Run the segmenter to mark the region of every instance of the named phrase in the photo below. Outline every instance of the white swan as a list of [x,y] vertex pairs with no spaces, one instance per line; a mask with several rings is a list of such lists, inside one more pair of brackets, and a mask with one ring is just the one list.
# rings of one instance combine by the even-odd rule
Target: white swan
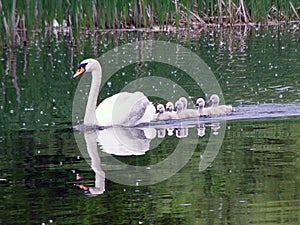
[[167,102],[166,105],[166,111],[170,113],[174,119],[178,119],[178,116],[175,110],[174,109],[174,104],[171,102]]
[[207,108],[203,107],[205,106],[205,102],[203,98],[198,98],[195,105],[196,107],[197,109],[198,107],[198,112],[200,116],[211,116],[212,114],[212,112],[211,107]]
[[137,125],[141,123],[147,123],[155,119],[155,108],[152,104],[144,94],[140,92],[128,93],[130,92],[121,92],[103,100],[98,107],[96,107],[100,87],[102,79],[102,69],[100,64],[97,60],[93,59],[86,59],[79,64],[77,72],[73,75],[73,79],[78,77],[86,72],[91,72],[92,78],[84,119],[84,124],[89,125],[112,126],[112,125],[133,126]]
[[179,119],[183,119],[188,118],[198,117],[200,116],[198,112],[196,110],[190,109],[184,109],[184,107],[183,103],[179,100],[177,102],[176,100],[175,106],[177,114]]
[[170,111],[165,111],[165,109],[164,105],[160,104],[158,104],[157,107],[157,115],[156,119],[159,120],[163,120],[178,119],[178,117],[177,113],[169,112]]
[[174,112],[174,104],[171,102],[167,102],[166,105],[166,111],[173,112]]
[[214,116],[220,116],[226,114],[227,112],[231,112],[235,111],[233,107],[230,105],[219,105],[219,96],[215,94],[213,94],[210,98],[209,103],[210,101],[212,105],[208,108],[211,110],[211,115]]
[[183,105],[183,110],[186,110],[187,108],[188,103],[187,98],[183,97],[181,97],[177,100],[180,101],[181,101]]

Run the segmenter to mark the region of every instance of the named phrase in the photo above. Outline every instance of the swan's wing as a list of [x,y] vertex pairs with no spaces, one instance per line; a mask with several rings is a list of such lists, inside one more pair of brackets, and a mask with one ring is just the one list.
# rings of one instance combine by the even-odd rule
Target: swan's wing
[[203,110],[201,116],[211,116],[212,115],[212,111],[211,107],[206,107],[208,108],[203,108]]
[[220,106],[211,107],[212,111],[212,116],[221,116],[225,114],[226,112],[226,106],[224,105],[218,105]]
[[135,125],[136,125],[139,120],[143,117],[149,104],[149,100],[141,93],[140,93],[136,92],[138,93],[133,93],[132,97],[128,103],[130,103],[126,106],[131,108],[128,108],[129,112],[128,116],[126,120],[125,125],[130,125],[128,126]]
[[200,116],[199,112],[195,110],[189,109],[185,109],[187,110],[183,110],[178,113],[179,120],[180,119],[191,118],[198,117]]
[[165,120],[178,119],[178,114],[175,112],[174,111],[172,112],[166,111],[168,112],[165,112],[161,114],[158,115],[156,119],[157,120]]
[[154,120],[156,111],[154,106],[144,94],[140,92],[136,92],[131,94],[133,95],[128,100],[127,105],[129,112],[127,119],[124,125],[131,126],[137,125],[141,123],[148,123],[153,120]]

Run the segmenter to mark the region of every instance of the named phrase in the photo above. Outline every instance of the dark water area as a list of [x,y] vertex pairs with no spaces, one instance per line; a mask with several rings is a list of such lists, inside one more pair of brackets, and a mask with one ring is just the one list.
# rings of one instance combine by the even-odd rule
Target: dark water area
[[[0,224],[296,224],[300,224],[300,175],[300,131],[300,83],[300,32],[297,24],[286,27],[246,28],[210,30],[192,34],[150,33],[141,32],[121,33],[108,32],[83,35],[76,46],[71,46],[67,37],[45,37],[41,34],[33,37],[27,48],[17,47],[15,51],[2,51],[0,58],[1,83],[0,92],[0,188],[1,208]],[[155,123],[153,127],[125,129],[121,128],[81,132],[73,128],[72,114],[73,100],[79,80],[70,79],[79,62],[88,57],[97,58],[111,50],[124,44],[143,40],[165,41],[182,45],[200,57],[212,71],[222,90],[222,100],[236,108],[236,112],[217,118],[202,118],[195,120]],[[103,85],[99,97],[99,101],[120,91],[129,83],[143,77],[160,76],[178,84],[166,88],[170,94],[170,99],[175,101],[179,86],[188,93],[189,107],[192,108],[197,97],[209,98],[184,71],[158,62],[132,63],[120,70]],[[167,101],[149,96],[154,104]],[[167,170],[159,169],[160,165],[168,165]],[[159,82],[152,92],[157,93]]]

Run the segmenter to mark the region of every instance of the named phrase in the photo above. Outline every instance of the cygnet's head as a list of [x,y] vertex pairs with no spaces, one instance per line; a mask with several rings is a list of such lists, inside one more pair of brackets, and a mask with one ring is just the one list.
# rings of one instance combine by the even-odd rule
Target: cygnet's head
[[205,106],[205,102],[203,98],[198,98],[195,105],[196,108],[200,108],[198,107],[203,108]]
[[86,72],[91,72],[97,70],[99,70],[101,73],[101,68],[100,64],[97,60],[90,58],[82,61],[78,66],[78,68],[76,72],[72,77],[73,79],[78,77]]
[[175,110],[178,112],[184,109],[183,107],[183,103],[179,100],[175,102]]
[[166,111],[169,111],[170,112],[174,111],[174,106],[172,102],[167,102],[166,105]]
[[187,105],[188,103],[187,98],[183,97],[181,97],[177,100],[180,101],[181,101],[183,106],[183,109],[187,109]]
[[164,113],[165,112],[165,108],[163,104],[158,104],[157,107],[156,113]]
[[219,104],[219,96],[215,94],[213,94],[210,98],[209,102],[214,106],[218,106]]

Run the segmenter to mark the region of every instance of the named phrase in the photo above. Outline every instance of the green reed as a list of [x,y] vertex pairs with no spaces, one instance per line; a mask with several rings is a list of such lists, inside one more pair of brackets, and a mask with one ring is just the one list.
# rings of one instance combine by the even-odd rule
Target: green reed
[[[299,20],[300,10],[300,4],[299,0],[193,0],[163,0],[159,1],[153,0],[81,0],[75,1],[67,0],[0,0],[0,31],[6,35],[1,35],[0,44],[13,45],[17,40],[21,40],[25,43],[30,40],[32,31],[43,31],[51,32],[55,29],[62,29],[63,25],[71,28],[71,35],[77,37],[83,31],[92,31],[102,29],[155,28],[161,29],[168,26],[189,28],[191,21],[195,22],[199,22],[201,26],[227,25],[248,23],[275,24],[282,21]],[[54,19],[58,21],[60,27],[53,27],[54,23]]]

